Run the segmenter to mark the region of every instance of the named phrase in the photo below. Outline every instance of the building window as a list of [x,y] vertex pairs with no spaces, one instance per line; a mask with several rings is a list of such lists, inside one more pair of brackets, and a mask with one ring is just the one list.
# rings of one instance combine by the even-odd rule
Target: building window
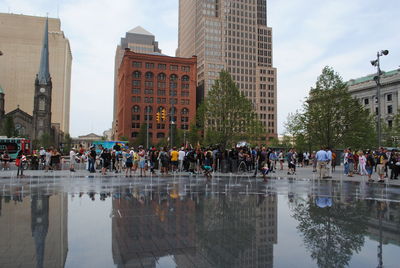
[[145,79],[152,80],[154,76],[155,75],[151,72],[146,72],[145,75]]
[[140,133],[136,132],[132,132],[131,135],[132,138],[134,138],[138,137],[138,134]]
[[140,128],[140,123],[134,122],[132,124],[132,128]]
[[175,74],[171,74],[170,76],[170,80],[173,81],[177,81],[178,80],[178,76]]
[[165,136],[165,134],[161,132],[158,132],[157,134],[157,138],[164,138]]
[[132,113],[140,113],[140,107],[137,105],[136,105],[132,107]]
[[158,82],[157,84],[159,89],[165,89],[166,87],[166,83],[164,82]]
[[189,100],[187,99],[181,99],[181,104],[184,105],[189,105]]
[[153,116],[151,115],[145,115],[144,118],[146,122],[147,120],[152,121],[153,120]]
[[165,96],[166,94],[166,90],[158,90],[157,93],[158,96]]
[[132,66],[137,68],[141,68],[142,66],[141,62],[135,62],[135,60],[132,64]]
[[170,96],[177,96],[177,91],[175,90],[170,90]]
[[133,86],[136,87],[140,87],[140,80],[133,80],[132,83]]
[[140,114],[133,114],[132,117],[132,121],[140,121]]
[[170,89],[174,89],[177,88],[177,83],[176,82],[172,82],[171,80],[170,85]]
[[140,90],[141,92],[140,88],[135,88],[133,89],[132,90],[132,94],[140,94]]
[[388,105],[387,108],[387,112],[388,114],[392,114],[393,112],[393,110],[392,105]]
[[154,93],[153,89],[145,89],[144,92],[145,94],[152,95]]
[[39,100],[39,111],[45,111],[45,98],[43,97],[42,96]]
[[153,88],[153,82],[151,81],[145,81],[145,87],[148,88]]
[[178,103],[177,99],[175,99],[171,98],[169,101],[170,104],[177,104]]
[[158,64],[158,69],[165,70],[166,70],[166,64]]
[[392,94],[387,94],[387,101],[392,101]]
[[181,85],[181,88],[184,89],[189,89],[189,84],[185,83]]
[[189,97],[189,91],[182,91],[181,94],[182,97]]
[[153,103],[154,99],[153,101],[153,97],[145,97],[144,100],[145,103]]
[[157,124],[157,129],[165,129],[165,124]]
[[163,73],[159,73],[157,77],[158,80],[162,81],[166,80],[166,75]]
[[190,67],[188,66],[182,66],[181,69],[183,72],[189,72],[190,71]]
[[176,65],[170,65],[170,70],[173,71],[177,71],[178,70],[178,66]]
[[182,77],[182,81],[188,82],[190,80],[189,76],[185,75],[183,76]]
[[141,73],[138,71],[134,71],[132,75],[134,79],[135,78],[140,78],[141,77]]
[[170,114],[172,115],[176,114],[177,110],[176,107],[171,107],[169,111]]
[[136,96],[132,97],[132,102],[136,103],[140,103],[141,102],[141,98],[139,96]]
[[189,109],[185,108],[184,107],[181,111],[181,114],[184,115],[188,115],[189,113]]
[[392,128],[393,125],[393,121],[392,120],[388,120],[388,127],[391,128]]
[[152,113],[153,111],[153,110],[152,106],[146,106],[145,109],[145,113]]
[[189,117],[181,117],[181,122],[189,122]]
[[190,129],[188,128],[190,127],[186,124],[182,124],[181,127],[181,129],[186,130]]
[[364,100],[364,105],[368,105],[369,103],[369,99],[367,98],[365,99]]
[[153,69],[154,67],[154,63],[149,63],[147,61],[145,65],[147,69]]

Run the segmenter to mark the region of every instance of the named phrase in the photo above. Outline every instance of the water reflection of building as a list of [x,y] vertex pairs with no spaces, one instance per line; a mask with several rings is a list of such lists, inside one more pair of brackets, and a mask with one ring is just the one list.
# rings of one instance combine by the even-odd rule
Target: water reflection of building
[[239,195],[234,197],[226,196],[219,196],[212,198],[208,198],[200,197],[200,201],[196,209],[196,229],[197,227],[196,249],[195,253],[188,256],[175,256],[175,261],[178,267],[189,267],[195,265],[197,267],[273,267],[273,244],[277,244],[277,199],[276,195],[264,196],[259,195],[245,196]]
[[0,229],[0,267],[64,267],[65,262],[68,250],[67,223],[67,197],[65,194],[49,195],[36,194],[19,199],[8,196],[3,196],[1,200]]
[[128,198],[114,199],[113,204],[114,216],[112,222],[112,247],[114,262],[118,267],[155,267],[158,259],[164,256],[172,255],[191,254],[195,249],[195,202],[189,198],[181,199],[175,194],[162,196],[154,195],[151,201],[148,195],[145,199],[139,194],[134,194]]
[[369,212],[368,221],[368,232],[371,239],[378,241],[382,239],[383,244],[391,244],[400,245],[400,203],[394,202],[384,202],[373,200],[369,200],[368,203]]

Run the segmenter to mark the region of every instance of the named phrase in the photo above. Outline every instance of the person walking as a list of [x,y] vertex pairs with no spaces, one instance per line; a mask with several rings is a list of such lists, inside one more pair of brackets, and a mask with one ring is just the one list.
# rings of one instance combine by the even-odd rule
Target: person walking
[[97,155],[94,147],[91,147],[89,152],[88,155],[88,168],[90,173],[95,173],[95,165],[96,157]]
[[368,171],[366,170],[367,160],[366,156],[364,155],[363,151],[360,151],[359,154],[359,173],[361,176],[366,175],[368,175]]

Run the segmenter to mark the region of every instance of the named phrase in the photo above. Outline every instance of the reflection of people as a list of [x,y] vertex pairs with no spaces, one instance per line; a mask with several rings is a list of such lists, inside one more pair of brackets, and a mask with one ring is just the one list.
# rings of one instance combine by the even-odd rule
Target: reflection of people
[[315,203],[316,201],[316,205],[321,208],[330,207],[332,207],[332,198],[330,197],[317,197]]

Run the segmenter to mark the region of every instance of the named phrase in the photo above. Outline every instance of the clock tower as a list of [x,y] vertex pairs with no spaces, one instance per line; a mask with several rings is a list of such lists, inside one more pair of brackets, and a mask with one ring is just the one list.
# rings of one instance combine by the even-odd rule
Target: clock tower
[[48,19],[46,19],[45,26],[43,42],[41,53],[40,65],[38,74],[36,75],[35,84],[33,116],[32,140],[37,140],[41,138],[43,134],[48,134],[50,139],[54,140],[51,136],[52,132],[51,125],[51,114],[52,92],[52,84],[51,77],[49,71],[49,58],[48,35]]

